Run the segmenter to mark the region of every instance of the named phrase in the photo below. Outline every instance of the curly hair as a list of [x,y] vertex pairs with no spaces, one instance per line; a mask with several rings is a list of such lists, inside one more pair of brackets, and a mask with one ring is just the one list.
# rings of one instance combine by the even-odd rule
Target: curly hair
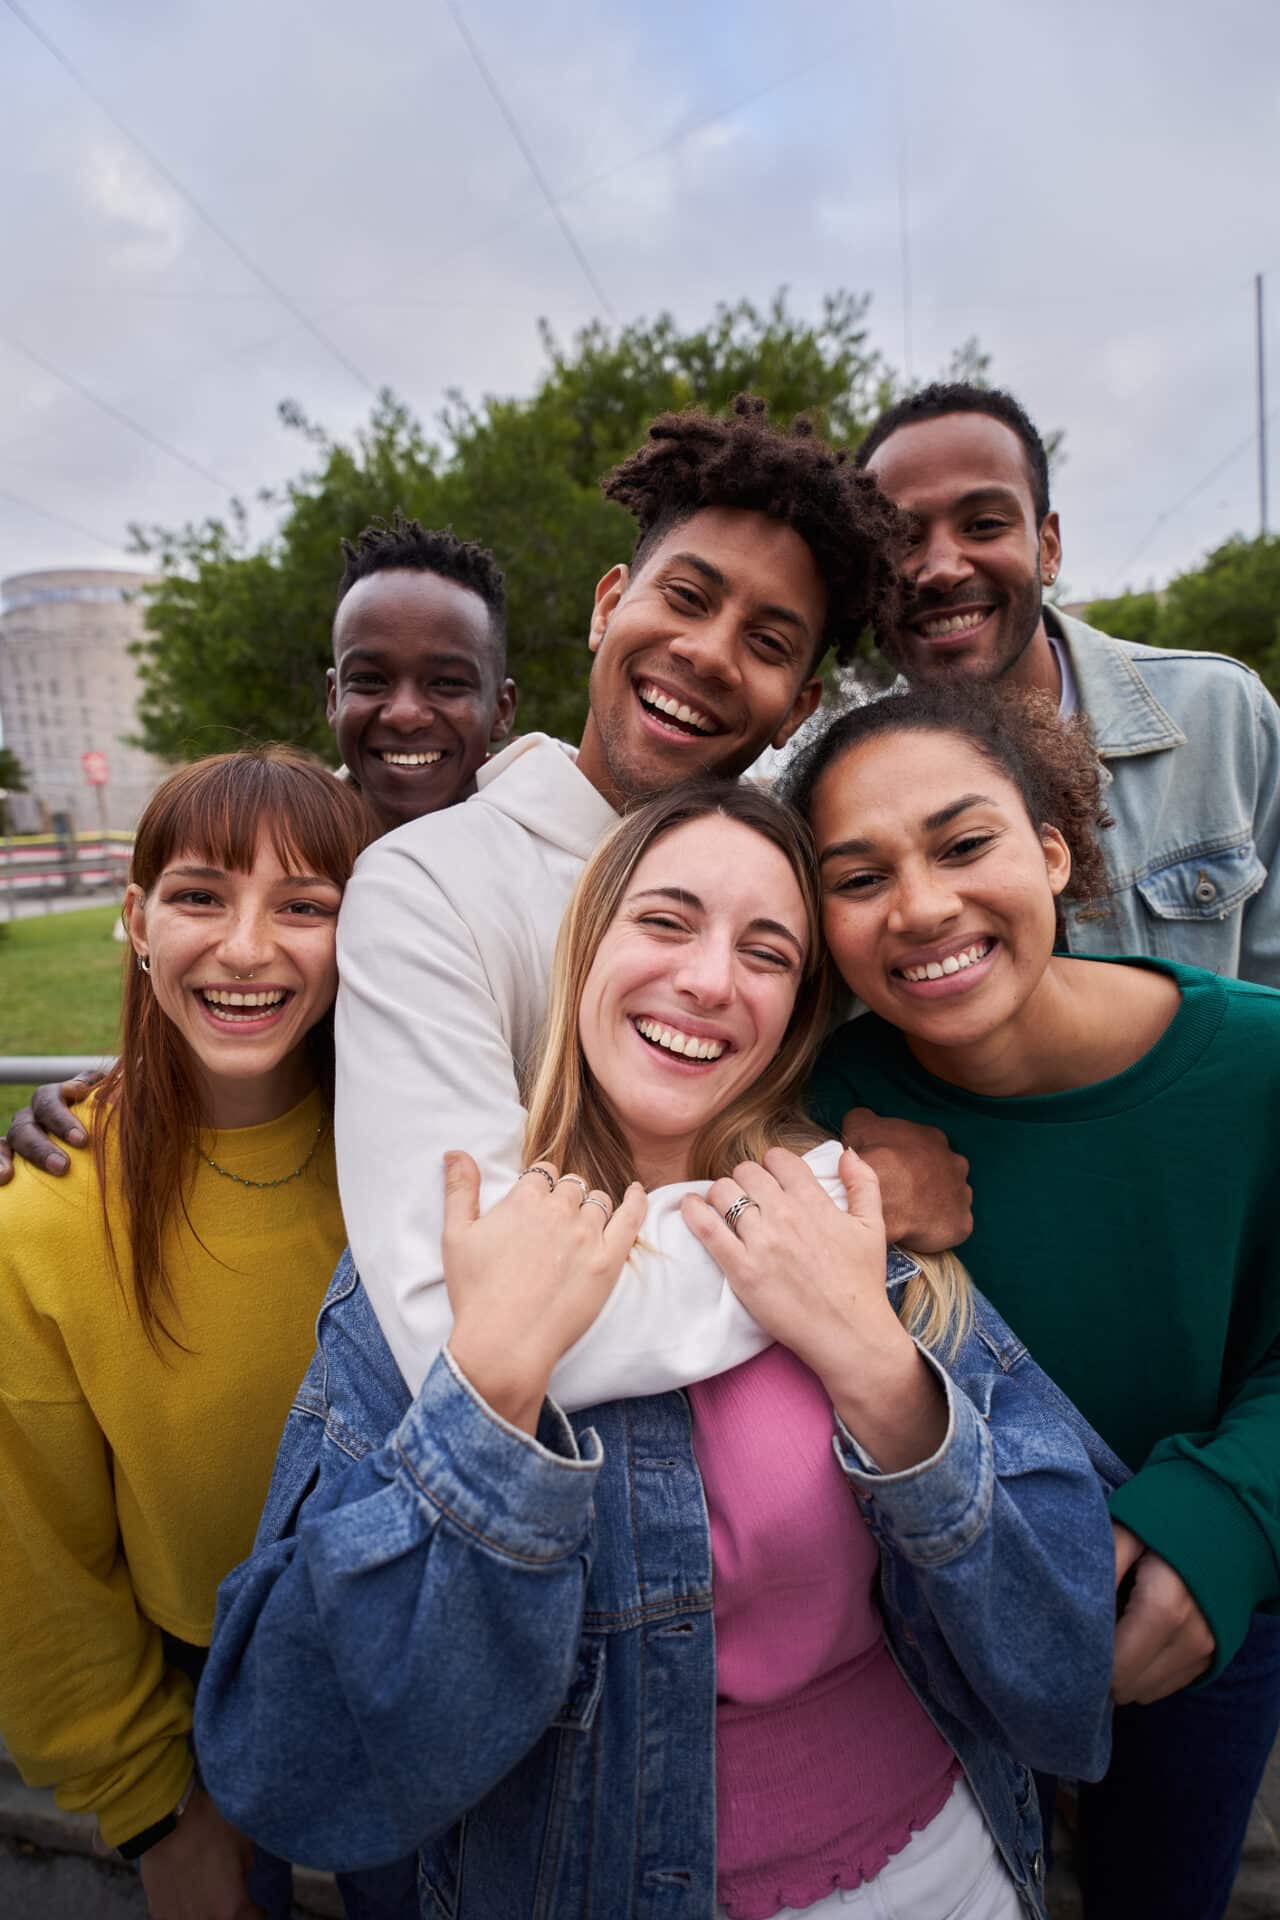
[[831,647],[842,664],[847,662],[864,627],[892,623],[899,599],[895,560],[902,538],[903,520],[869,475],[855,472],[845,452],[826,445],[803,415],[785,430],[768,423],[766,402],[742,393],[724,418],[697,409],[661,414],[651,423],[645,444],[602,480],[605,497],[625,507],[639,523],[632,565],[638,567],[661,538],[703,508],[725,507],[759,512],[793,527],[810,549],[828,592],[828,614],[817,658]]
[[1051,510],[1048,458],[1042,437],[1021,404],[1007,391],[982,387],[966,382],[935,382],[903,398],[880,415],[856,450],[855,465],[861,470],[884,442],[897,430],[956,413],[981,413],[1008,427],[1021,442],[1027,464],[1037,527]]
[[492,553],[476,542],[459,540],[450,529],[429,530],[397,508],[390,522],[376,518],[352,540],[344,538],[340,543],[346,564],[337,589],[338,606],[357,582],[383,570],[429,571],[476,593],[488,609],[491,632],[502,668],[505,664],[506,636],[506,601],[504,577]]
[[967,741],[1016,786],[1033,826],[1052,825],[1063,837],[1071,856],[1071,874],[1061,899],[1089,904],[1096,911],[1110,889],[1098,833],[1114,824],[1103,803],[1103,774],[1085,719],[1079,714],[1064,722],[1049,697],[1035,692],[994,692],[987,682],[963,680],[921,683],[847,710],[797,756],[781,782],[784,796],[809,819],[818,783],[829,769],[863,742],[897,733],[933,731],[954,734]]

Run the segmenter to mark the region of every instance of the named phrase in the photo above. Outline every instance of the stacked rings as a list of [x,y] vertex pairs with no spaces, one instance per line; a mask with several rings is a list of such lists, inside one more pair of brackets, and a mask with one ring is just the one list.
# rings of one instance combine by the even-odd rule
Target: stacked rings
[[759,1210],[759,1204],[745,1194],[741,1194],[726,1211],[724,1216],[725,1224],[736,1231],[736,1223],[740,1216],[748,1209],[753,1207]]

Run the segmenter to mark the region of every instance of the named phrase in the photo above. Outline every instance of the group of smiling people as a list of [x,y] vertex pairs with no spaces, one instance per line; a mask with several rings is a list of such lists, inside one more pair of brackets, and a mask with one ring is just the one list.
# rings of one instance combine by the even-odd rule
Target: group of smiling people
[[[399,519],[347,548],[329,704],[349,780],[282,746],[189,765],[163,784],[139,823],[124,914],[130,943],[119,1062],[92,1090],[47,1090],[36,1111],[72,1155],[26,1121],[0,1226],[0,1731],[18,1763],[139,1867],[152,1920],[287,1917],[291,1861],[334,1870],[351,1920],[750,1920],[853,1912],[871,1920],[1044,1920],[1046,1839],[1060,1783],[1073,1782],[1087,1920],[1211,1920],[1225,1911],[1253,1796],[1280,1722],[1280,996],[1271,984],[1274,707],[1246,669],[1199,654],[1147,659],[1041,605],[1061,555],[1039,437],[1007,395],[930,389],[878,424],[855,464],[743,400],[728,417],[665,415],[604,486],[637,520],[635,553],[600,581],[590,627],[590,714],[579,748],[511,730],[501,578],[487,554]],[[772,790],[744,775],[816,714],[827,651],[844,661],[869,621],[903,679],[879,698],[815,720]]]

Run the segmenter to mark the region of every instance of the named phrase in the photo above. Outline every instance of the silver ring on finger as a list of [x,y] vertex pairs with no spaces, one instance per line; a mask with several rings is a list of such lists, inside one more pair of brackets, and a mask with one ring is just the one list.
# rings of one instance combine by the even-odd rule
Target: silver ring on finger
[[606,1225],[612,1216],[613,1208],[612,1203],[602,1194],[589,1192],[582,1204],[584,1208],[589,1206],[599,1208],[604,1215]]
[[540,1164],[533,1164],[521,1170],[518,1179],[522,1179],[531,1174],[536,1174],[547,1183],[548,1191],[554,1193],[556,1182],[549,1170]]
[[562,1185],[568,1183],[577,1186],[581,1191],[584,1203],[590,1192],[589,1186],[583,1177],[575,1173],[570,1172],[562,1175],[556,1185]]
[[759,1209],[759,1204],[745,1194],[741,1194],[730,1206],[724,1214],[725,1225],[737,1232],[736,1224],[738,1220],[745,1211],[751,1208]]

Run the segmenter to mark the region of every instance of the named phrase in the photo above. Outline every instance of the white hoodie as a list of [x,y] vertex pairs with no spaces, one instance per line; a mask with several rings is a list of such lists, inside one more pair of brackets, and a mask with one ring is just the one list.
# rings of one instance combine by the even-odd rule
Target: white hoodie
[[[509,747],[479,771],[477,793],[462,805],[421,818],[387,835],[362,854],[345,894],[338,935],[336,1144],[342,1205],[355,1263],[410,1391],[416,1392],[452,1325],[441,1265],[444,1152],[465,1148],[480,1164],[482,1210],[501,1199],[520,1173],[525,1119],[517,1084],[517,1070],[530,1056],[544,1016],[559,923],[587,858],[618,816],[577,768],[571,748],[535,733]],[[681,1197],[706,1184],[663,1187],[651,1195],[642,1238],[603,1312],[554,1372],[551,1391],[566,1409],[680,1387],[738,1365],[769,1343],[678,1214]],[[835,1169],[839,1149],[817,1149],[812,1162],[832,1196],[845,1201]]]

